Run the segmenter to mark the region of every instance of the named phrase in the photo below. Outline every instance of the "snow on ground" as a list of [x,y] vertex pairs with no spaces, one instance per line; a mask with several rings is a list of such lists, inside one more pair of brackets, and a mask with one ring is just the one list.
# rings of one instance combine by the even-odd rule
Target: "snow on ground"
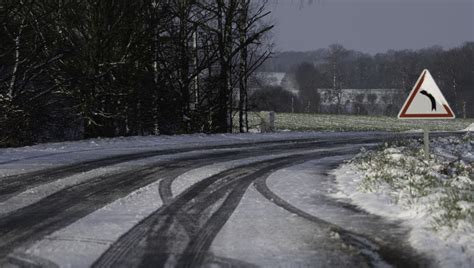
[[[176,159],[180,157],[189,157],[198,156],[199,152],[195,151],[181,153],[170,155],[166,155],[146,158],[127,162],[95,169],[59,179],[46,184],[42,184],[36,187],[28,189],[0,203],[0,215],[25,207],[39,201],[44,198],[61,190],[87,181],[97,177],[116,174],[130,170],[130,168],[139,167],[147,165],[154,165],[166,161]],[[214,150],[210,150],[207,152],[224,152],[230,149],[215,149]]]
[[0,202],[0,215],[5,214],[10,212],[27,206],[39,201],[43,198],[52,194],[67,187],[78,184],[99,176],[107,174],[116,173],[121,171],[124,169],[117,166],[110,166],[112,167],[107,167],[95,169],[87,172],[81,173],[54,181],[50,183],[44,184],[27,190],[4,201],[5,202]]
[[[54,143],[47,143],[30,146],[15,148],[0,148],[0,178],[6,176],[23,173],[56,166],[70,164],[83,161],[123,154],[157,150],[188,148],[205,145],[220,145],[257,142],[266,141],[274,141],[290,139],[296,139],[332,137],[337,134],[332,133],[310,132],[292,132],[290,133],[267,133],[257,134],[253,133],[233,134],[215,134],[211,135],[201,134],[180,135],[172,136],[151,136],[107,138],[99,138],[86,140]],[[357,136],[367,135],[367,133],[355,133],[348,135]]]
[[188,171],[175,178],[172,183],[172,192],[173,196],[177,196],[196,183],[204,179],[215,175],[226,170],[250,164],[256,162],[272,159],[277,157],[286,156],[290,154],[276,154],[274,155],[270,155],[258,157],[251,157],[239,160],[235,160],[223,162],[219,162],[211,165],[203,166],[199,168]]
[[339,192],[333,195],[335,197],[349,199],[358,206],[374,214],[397,220],[402,220],[405,225],[411,228],[409,241],[412,246],[436,260],[436,265],[440,267],[474,267],[474,238],[473,205],[472,201],[473,195],[472,151],[473,141],[467,135],[463,138],[450,137],[433,139],[432,144],[432,159],[428,162],[424,161],[422,152],[411,153],[407,148],[414,145],[421,146],[417,142],[403,146],[385,148],[368,159],[361,156],[360,160],[353,161],[342,166],[334,172],[338,184]]
[[348,230],[371,237],[378,237],[374,230],[384,229],[390,222],[376,221],[379,220],[366,215],[362,212],[358,212],[344,206],[331,196],[338,191],[331,176],[327,176],[327,169],[336,164],[348,159],[349,155],[342,155],[344,156],[330,157],[321,160],[309,161],[302,164],[281,169],[269,176],[267,180],[268,186],[276,195],[297,208],[309,214]]
[[[413,129],[423,129],[423,125],[434,131],[457,131],[465,128],[474,122],[473,118],[465,119],[460,118],[444,120],[400,120],[396,117],[380,116],[343,115],[325,114],[312,114],[290,113],[276,113],[275,121],[275,125],[278,130],[287,129],[294,131],[314,130],[327,131],[405,131]],[[260,122],[260,117],[258,112],[251,112],[248,117],[250,126],[258,126]]]
[[471,124],[462,131],[465,131],[474,132],[474,123]]
[[[145,151],[184,148],[191,148],[204,145],[218,145],[294,139],[317,138],[333,138],[340,135],[347,137],[365,137],[377,133],[327,133],[307,132],[293,133],[236,134],[164,136],[134,137],[107,139],[95,139],[82,141],[42,144],[28,147],[0,149],[0,183],[2,176],[83,161],[127,153],[133,153]],[[137,223],[162,205],[158,190],[158,181],[138,190],[133,193],[110,204],[96,211],[68,226],[52,234],[28,248],[20,249],[17,254],[35,255],[41,258],[50,259],[61,266],[68,266],[72,263],[82,267],[89,265],[109,247],[111,243]],[[31,189],[0,204],[3,213],[22,207],[63,188],[73,185],[92,177],[118,172],[130,166],[151,164],[155,161],[166,161],[179,155],[154,157],[101,168],[66,178],[41,186]],[[253,159],[232,161],[191,171],[179,177],[173,185],[173,193],[177,194],[184,190],[198,180],[203,179],[226,169],[243,165],[255,161],[259,161],[267,159],[266,157],[257,157]],[[260,208],[255,208],[251,214],[245,213],[246,209],[239,209],[240,213],[234,217],[244,217],[249,215],[250,219],[261,216],[266,205]],[[252,202],[248,201],[245,206],[249,207]],[[233,232],[227,232],[225,236],[230,236]],[[249,221],[241,218],[237,223],[244,221]],[[247,242],[240,241],[242,246]],[[270,244],[276,241],[265,241]],[[264,228],[262,219],[262,225],[258,228]],[[237,225],[231,228],[241,228]],[[274,254],[270,250],[267,254]],[[271,259],[274,264],[276,259]],[[193,154],[193,152],[183,154]]]
[[[201,135],[188,135],[191,137],[187,137],[176,136],[175,139],[169,139],[168,142],[158,143],[170,137],[156,137],[155,143],[152,143],[150,137],[133,137],[125,139],[121,138],[115,139],[103,139],[103,142],[92,140],[88,142],[83,141],[48,144],[50,145],[43,144],[31,147],[27,147],[12,149],[6,149],[5,151],[14,150],[22,152],[23,159],[9,164],[4,164],[13,170],[17,167],[22,166],[30,166],[59,165],[64,158],[69,162],[73,159],[76,161],[85,159],[83,155],[78,156],[80,153],[93,155],[87,157],[97,157],[96,152],[100,152],[102,157],[127,152],[119,149],[126,145],[132,148],[139,148],[143,146],[149,150],[153,145],[156,149],[168,148],[169,144],[179,143],[183,140],[187,140],[192,144],[196,143],[196,139],[201,139]],[[109,175],[125,171],[130,167],[155,163],[157,161],[174,159],[185,155],[192,156],[196,154],[196,150],[188,153],[183,153],[146,158],[95,169],[90,171],[70,176],[45,184],[32,188],[12,197],[4,202],[0,202],[0,215],[13,211],[32,204],[58,191],[66,188],[102,175]],[[212,167],[203,167],[189,172],[179,176],[173,184],[173,192],[178,193],[185,189],[194,183],[202,179],[213,175],[229,168],[250,163],[253,161],[259,161],[273,158],[275,156],[264,156],[226,163],[218,164]],[[266,140],[285,137],[299,138],[316,137],[321,135],[314,132],[306,135],[296,133],[295,135],[277,135],[273,134],[257,135],[231,135],[227,134],[223,135],[212,135],[204,137],[207,139],[220,139],[228,136],[234,139],[230,141],[241,140],[248,142],[252,142],[260,140]],[[215,149],[206,152],[216,151],[224,152],[230,149]],[[89,148],[91,144],[100,148],[96,150]],[[67,152],[71,152],[67,157],[63,154]],[[38,148],[44,148],[45,154],[39,154],[44,150]],[[50,154],[56,150],[57,154]],[[2,171],[0,168],[0,182]],[[240,150],[245,150],[245,147],[241,147]],[[130,145],[125,141],[130,140]],[[283,156],[288,154],[282,154],[278,156]]]
[[[291,139],[322,138],[327,138],[327,134],[321,133],[268,133],[266,134],[245,134],[191,135],[173,136],[133,137],[109,139],[96,139],[81,141],[43,144],[18,148],[8,148],[0,149],[0,183],[3,176],[83,161],[128,153],[133,153],[145,151],[184,148],[194,148],[198,146],[250,143],[262,141],[274,141]],[[50,258],[59,264],[77,263],[81,266],[89,264],[110,246],[111,242],[115,240],[139,221],[161,206],[161,200],[151,201],[159,198],[158,189],[158,181],[136,191],[130,195],[120,199],[93,213],[61,230],[57,231],[30,248],[22,251],[44,258]],[[186,153],[158,156],[99,168],[83,173],[74,175],[49,183],[35,187],[10,198],[0,204],[0,215],[22,208],[58,191],[98,176],[109,175],[126,170],[132,167],[148,165],[160,161],[165,161],[186,155],[193,156],[203,152],[191,151]],[[221,171],[230,165],[225,165],[211,171],[199,170],[209,175]],[[230,164],[236,166],[246,164],[250,161],[237,162]],[[203,175],[191,178],[193,181],[207,177]],[[205,152],[217,151],[222,152],[230,149],[213,149]],[[364,134],[356,133],[351,136],[359,136]],[[178,186],[175,191],[184,190]],[[244,146],[238,150],[246,150]],[[190,185],[186,183],[185,188]]]
[[[204,166],[196,169],[191,170],[182,174],[176,178],[172,183],[172,190],[173,196],[176,196],[183,192],[188,188],[194,184],[206,178],[210,177],[226,170],[250,164],[281,157],[289,156],[290,155],[295,154],[295,152],[291,153],[284,153],[274,154],[256,157],[248,157],[243,159],[221,162],[211,165]],[[332,151],[338,150],[351,147],[352,146],[341,146],[336,148],[326,149],[319,149],[313,150],[299,151],[298,154],[308,154],[323,151],[327,152]]]
[[[111,244],[142,220],[161,207],[162,201],[159,196],[159,180],[139,189],[127,196],[119,199],[64,228],[55,232],[28,248],[22,248],[16,251],[16,256],[27,256],[31,259],[48,260],[53,262],[61,267],[84,267],[89,266],[109,248]],[[230,168],[289,155],[289,153],[282,153],[265,156],[248,158],[220,163],[215,165],[208,165],[185,173],[177,178],[177,182],[172,185],[174,194],[177,195],[196,182]],[[184,155],[198,155],[198,151],[170,156],[147,159],[146,163],[166,161]],[[127,162],[127,165],[144,165],[144,160]],[[65,179],[72,183],[80,181],[76,175]],[[55,188],[46,184],[44,189],[57,190],[65,184],[61,184]],[[321,150],[311,150],[304,153],[312,153]],[[217,149],[211,151],[224,151],[228,149]],[[12,205],[9,209],[13,210],[16,206]],[[15,200],[7,200],[11,203]],[[20,196],[27,194],[23,192]],[[116,170],[118,167],[113,166]]]
[[257,192],[254,187],[250,187],[246,192],[237,208],[215,238],[210,248],[211,252],[216,256],[239,260],[262,267],[350,267],[356,264],[363,265],[364,260],[352,254],[351,250],[343,245],[331,231],[325,228],[316,228],[312,223],[277,206]]
[[119,199],[88,215],[62,229],[55,232],[47,236],[30,247],[16,250],[16,254],[37,258],[50,260],[60,267],[88,267],[106,251],[121,236],[146,217],[162,206],[162,201],[159,194],[159,181],[138,189],[127,196]]

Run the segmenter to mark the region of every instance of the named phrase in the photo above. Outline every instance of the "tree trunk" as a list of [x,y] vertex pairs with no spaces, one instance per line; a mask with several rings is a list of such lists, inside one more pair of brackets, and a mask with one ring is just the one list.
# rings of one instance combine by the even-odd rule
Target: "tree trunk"
[[239,25],[240,45],[244,47],[240,50],[239,87],[239,130],[241,133],[247,131],[245,119],[247,115],[246,105],[247,93],[247,61],[248,53],[247,46],[244,45],[246,38],[247,33],[246,29],[246,25],[248,9],[248,4],[247,0],[240,0],[240,16]]

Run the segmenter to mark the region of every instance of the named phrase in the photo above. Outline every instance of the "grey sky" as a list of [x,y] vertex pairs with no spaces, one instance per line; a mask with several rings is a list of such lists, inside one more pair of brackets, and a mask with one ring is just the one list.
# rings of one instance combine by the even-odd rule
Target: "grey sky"
[[305,5],[300,9],[300,0],[269,0],[269,6],[272,11],[272,20],[276,25],[273,37],[277,51],[306,51],[326,47],[333,43],[339,43],[348,48],[370,53],[383,52],[389,49],[417,49],[437,45],[449,48],[459,45],[466,41],[474,41],[474,0],[313,0],[313,5]]

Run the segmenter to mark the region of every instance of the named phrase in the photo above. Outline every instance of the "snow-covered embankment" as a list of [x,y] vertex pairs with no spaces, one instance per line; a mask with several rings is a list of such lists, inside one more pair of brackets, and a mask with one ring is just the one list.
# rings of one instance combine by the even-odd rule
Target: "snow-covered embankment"
[[474,135],[469,133],[462,137],[437,138],[432,140],[432,153],[429,161],[424,160],[421,141],[412,141],[401,144],[385,145],[381,150],[369,152],[362,151],[358,156],[335,171],[339,191],[335,196],[341,198],[349,198],[353,203],[370,212],[393,219],[401,220],[412,229],[409,240],[412,246],[436,261],[435,265],[441,267],[474,267],[474,178],[473,174],[474,154],[473,150],[474,142]]

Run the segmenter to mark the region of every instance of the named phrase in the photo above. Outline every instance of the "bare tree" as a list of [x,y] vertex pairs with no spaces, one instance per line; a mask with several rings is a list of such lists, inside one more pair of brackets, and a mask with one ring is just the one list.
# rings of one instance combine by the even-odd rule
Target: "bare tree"
[[344,82],[344,78],[343,61],[348,52],[342,45],[337,44],[333,44],[329,46],[329,54],[327,59],[332,80],[332,93],[333,97],[336,101],[336,105],[337,113],[341,112],[342,89]]
[[[23,133],[34,133],[32,123],[41,128],[41,121],[33,117],[39,113],[47,121],[57,125],[59,121],[71,122],[86,137],[102,136],[187,133],[197,131],[232,132],[232,112],[238,110],[240,130],[245,132],[247,104],[247,78],[271,53],[262,49],[265,35],[272,27],[262,21],[270,13],[265,9],[266,1],[234,0],[139,0],[132,3],[120,0],[103,1],[95,0],[74,1],[66,0],[47,0],[43,1],[23,0],[5,0],[0,2],[0,33],[3,37],[0,41],[0,123],[2,130],[0,142],[8,137],[21,137],[3,129],[15,129]],[[234,107],[234,90],[238,87],[242,97],[238,106]],[[9,127],[15,121],[25,122],[25,126]],[[39,138],[31,136],[26,143]]]

